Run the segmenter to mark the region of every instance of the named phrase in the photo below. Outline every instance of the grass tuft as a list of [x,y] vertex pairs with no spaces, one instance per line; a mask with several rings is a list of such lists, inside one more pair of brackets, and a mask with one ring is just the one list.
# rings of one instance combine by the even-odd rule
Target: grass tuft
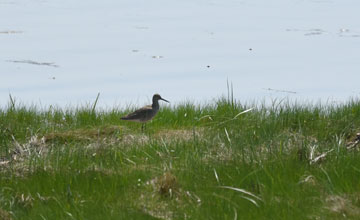
[[152,121],[147,124],[146,132],[142,132],[140,124],[120,120],[121,116],[132,109],[97,110],[96,106],[100,93],[92,105],[70,109],[55,108],[41,109],[35,106],[23,106],[11,97],[8,106],[0,109],[0,219],[195,219],[360,219],[360,162],[359,158],[360,100],[351,100],[347,103],[338,105],[304,104],[294,103],[287,100],[273,100],[272,105],[258,104],[244,104],[236,101],[232,93],[232,85],[228,83],[229,94],[201,107],[187,102],[171,108],[163,107]]

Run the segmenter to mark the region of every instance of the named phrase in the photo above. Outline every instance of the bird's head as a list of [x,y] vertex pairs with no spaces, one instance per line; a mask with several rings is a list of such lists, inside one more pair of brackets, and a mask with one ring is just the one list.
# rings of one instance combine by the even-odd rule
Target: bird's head
[[164,99],[158,94],[154,94],[153,98],[153,102],[157,102],[158,100],[162,100],[169,103],[170,102]]

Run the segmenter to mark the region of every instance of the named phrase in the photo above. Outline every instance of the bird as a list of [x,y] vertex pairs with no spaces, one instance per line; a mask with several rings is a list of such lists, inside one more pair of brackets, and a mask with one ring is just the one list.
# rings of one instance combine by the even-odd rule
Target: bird
[[152,100],[152,105],[147,105],[139,109],[138,109],[131,113],[120,118],[123,120],[132,121],[143,123],[142,124],[142,132],[144,129],[145,123],[150,120],[153,119],[159,110],[159,100],[166,101],[164,102],[170,103],[168,100],[164,99],[158,94],[154,94]]

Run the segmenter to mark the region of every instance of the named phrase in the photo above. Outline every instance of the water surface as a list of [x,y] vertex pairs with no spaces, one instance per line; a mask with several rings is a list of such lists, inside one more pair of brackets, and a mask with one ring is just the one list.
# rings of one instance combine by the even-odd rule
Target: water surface
[[360,52],[360,1],[346,0],[313,1],[309,0],[245,0],[241,1],[229,0],[156,0],[152,1],[138,0],[73,1],[65,0],[0,0],[0,104],[5,105],[9,100],[9,93],[19,101],[28,104],[75,106],[95,101],[97,92],[101,92],[99,106],[106,107],[118,106],[123,107],[129,104],[140,105],[149,102],[153,93],[159,93],[174,104],[188,100],[200,103],[227,93],[227,80],[233,84],[235,98],[242,101],[267,100],[286,97],[299,100],[342,102],[359,95],[360,66],[359,62]]

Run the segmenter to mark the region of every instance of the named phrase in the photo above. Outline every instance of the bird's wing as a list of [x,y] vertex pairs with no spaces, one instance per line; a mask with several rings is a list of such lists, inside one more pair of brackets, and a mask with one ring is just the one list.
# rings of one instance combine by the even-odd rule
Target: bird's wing
[[121,118],[121,119],[128,120],[136,120],[136,119],[140,120],[147,117],[147,115],[151,114],[152,112],[152,106],[150,105],[146,105],[148,106],[145,106]]

